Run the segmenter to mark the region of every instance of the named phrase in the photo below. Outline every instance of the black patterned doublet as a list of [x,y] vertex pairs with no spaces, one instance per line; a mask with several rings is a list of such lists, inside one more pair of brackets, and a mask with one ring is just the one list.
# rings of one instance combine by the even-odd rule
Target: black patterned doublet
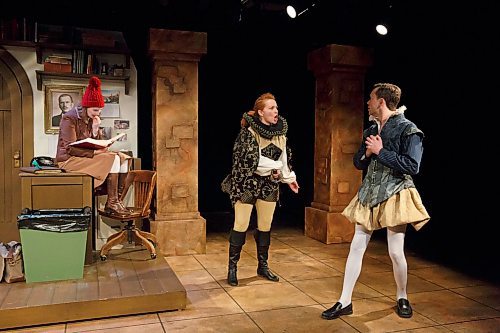
[[[275,202],[279,200],[279,182],[274,181],[268,176],[260,176],[254,173],[257,169],[260,156],[258,143],[254,135],[250,132],[248,128],[242,128],[234,144],[233,149],[232,169],[230,174],[222,181],[222,190],[229,194],[233,206],[237,201],[249,204],[255,204],[257,199],[271,202]],[[273,144],[275,148],[266,146],[270,148],[266,152],[265,156],[277,161],[281,154],[281,149]]]

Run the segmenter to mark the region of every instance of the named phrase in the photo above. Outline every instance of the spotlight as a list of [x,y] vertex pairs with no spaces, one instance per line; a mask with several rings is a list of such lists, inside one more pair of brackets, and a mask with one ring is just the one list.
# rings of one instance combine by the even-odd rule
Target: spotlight
[[382,24],[378,24],[376,27],[376,31],[381,35],[386,35],[388,32],[388,27],[387,29],[386,25]]
[[290,5],[289,4],[286,8],[286,11],[289,17],[292,18],[292,19],[297,17],[300,16],[316,6],[316,2],[313,1],[309,6],[310,7],[306,7],[301,11],[297,14],[297,11],[294,6]]
[[388,1],[386,5],[379,8],[379,10],[378,14],[380,18],[378,19],[380,23],[376,25],[375,29],[378,34],[382,36],[383,36],[387,35],[389,31],[389,27],[391,27],[392,17],[394,13],[392,13],[393,11],[393,6],[391,2],[393,0],[385,0]]

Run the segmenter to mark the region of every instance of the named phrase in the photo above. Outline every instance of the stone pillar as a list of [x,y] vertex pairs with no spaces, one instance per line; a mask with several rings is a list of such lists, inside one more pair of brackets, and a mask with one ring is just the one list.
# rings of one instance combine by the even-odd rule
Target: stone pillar
[[353,166],[352,158],[361,143],[365,105],[364,96],[364,82],[366,69],[373,63],[370,50],[349,46],[333,44],[311,52],[308,56],[308,67],[314,73],[316,80],[314,179],[314,197],[310,207],[305,208],[305,235],[327,244],[334,243],[350,242],[354,234],[354,225],[340,214],[356,193],[361,183],[362,173]]
[[149,53],[152,61],[153,153],[154,167],[158,174],[156,193],[156,209],[155,218],[151,225],[151,231],[157,236],[159,251],[163,256],[206,253],[206,221],[200,215],[198,208],[198,62],[207,49],[207,38],[206,33],[157,29],[149,29]]

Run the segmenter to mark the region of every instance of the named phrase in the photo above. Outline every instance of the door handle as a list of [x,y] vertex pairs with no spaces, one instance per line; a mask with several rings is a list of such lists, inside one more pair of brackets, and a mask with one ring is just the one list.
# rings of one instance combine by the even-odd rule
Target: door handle
[[14,162],[14,166],[15,168],[19,168],[21,164],[20,159],[21,161],[21,154],[19,150],[18,150],[14,152],[13,156]]

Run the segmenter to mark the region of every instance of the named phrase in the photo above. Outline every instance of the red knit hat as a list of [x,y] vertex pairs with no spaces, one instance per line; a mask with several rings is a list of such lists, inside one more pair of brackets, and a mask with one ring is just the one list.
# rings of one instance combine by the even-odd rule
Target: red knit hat
[[104,108],[104,100],[101,91],[101,82],[98,77],[94,76],[90,78],[89,83],[83,96],[81,104],[84,107],[90,108],[91,107]]

